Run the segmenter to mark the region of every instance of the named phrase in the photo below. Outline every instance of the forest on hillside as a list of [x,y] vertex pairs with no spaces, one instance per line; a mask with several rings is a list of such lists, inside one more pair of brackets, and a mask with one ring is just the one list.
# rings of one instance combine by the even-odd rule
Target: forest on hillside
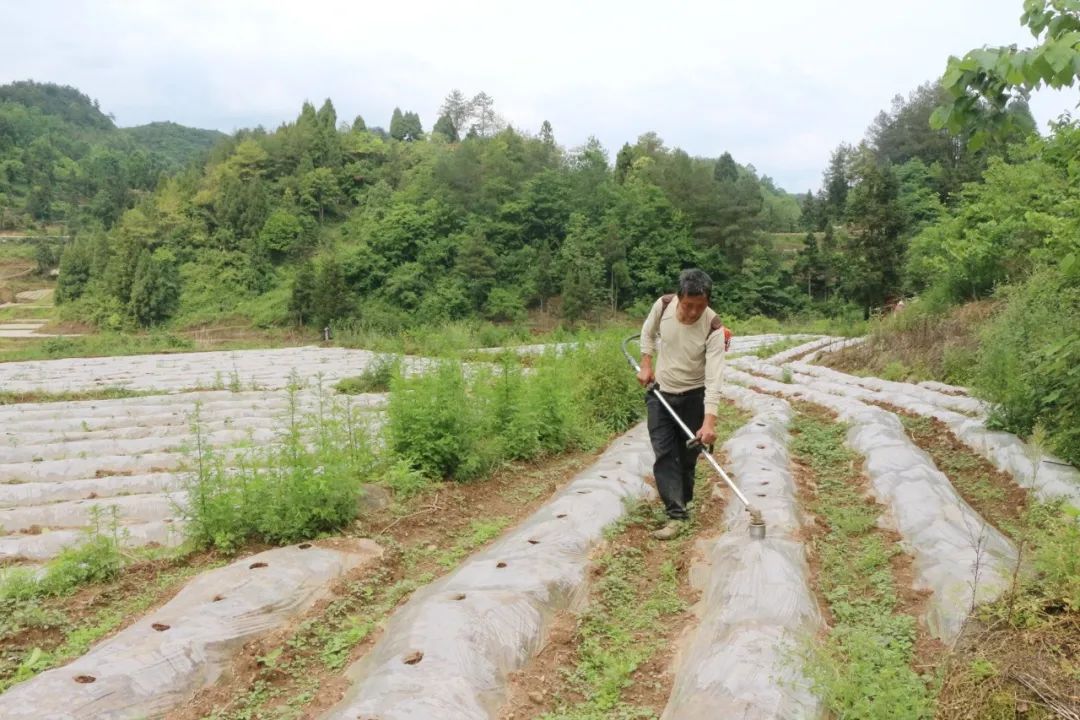
[[[25,214],[38,223],[62,215],[75,239],[63,257],[58,300],[75,308],[70,315],[113,329],[173,322],[192,324],[234,315],[262,325],[297,323],[321,325],[357,318],[386,329],[472,317],[501,321],[521,320],[529,308],[546,309],[569,321],[638,308],[669,288],[679,268],[703,266],[717,281],[716,303],[728,316],[863,313],[925,286],[927,259],[909,269],[905,262],[912,239],[959,207],[964,183],[976,181],[1010,143],[1032,135],[1033,125],[1023,103],[1011,111],[1022,120],[1010,137],[969,152],[962,137],[928,127],[927,118],[942,98],[941,86],[932,82],[901,98],[875,120],[862,143],[836,148],[817,193],[793,195],[727,153],[715,158],[692,157],[649,131],[612,155],[595,140],[570,150],[560,145],[547,122],[533,134],[509,125],[486,94],[449,93],[430,132],[415,112],[395,110],[386,131],[357,118],[342,122],[329,98],[318,108],[305,102],[298,117],[272,131],[255,127],[218,142],[205,160],[171,170],[146,164],[164,146],[179,165],[185,136],[174,128],[134,128],[146,148],[129,151],[96,147],[78,164],[62,153],[33,156],[62,136],[45,123],[35,139],[0,146],[36,178],[65,178],[66,199],[38,203],[40,186],[28,180]],[[67,89],[58,103],[7,92],[0,109],[9,116],[37,114],[81,127],[83,133],[105,132],[111,123],[88,99]],[[775,243],[778,233],[798,243]]]
[[203,156],[224,135],[218,132],[184,127],[168,121],[129,128],[117,128],[111,116],[105,114],[94,100],[74,88],[24,80],[0,87],[0,231],[27,231],[39,226],[83,228],[89,226],[110,227],[145,194],[153,193],[161,179]]

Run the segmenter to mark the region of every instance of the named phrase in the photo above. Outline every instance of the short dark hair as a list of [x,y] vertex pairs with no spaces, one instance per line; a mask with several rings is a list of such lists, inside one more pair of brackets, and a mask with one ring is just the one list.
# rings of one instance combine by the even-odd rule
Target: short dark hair
[[711,299],[712,281],[709,275],[700,269],[693,268],[683,270],[679,275],[678,292],[679,297],[703,295]]

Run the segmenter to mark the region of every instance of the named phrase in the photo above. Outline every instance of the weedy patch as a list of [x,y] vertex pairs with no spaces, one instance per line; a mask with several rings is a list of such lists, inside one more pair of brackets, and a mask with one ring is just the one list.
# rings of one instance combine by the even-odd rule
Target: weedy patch
[[[385,548],[384,558],[378,567],[364,570],[340,583],[329,597],[306,614],[298,623],[255,642],[234,662],[229,674],[233,681],[207,690],[174,716],[176,720],[191,720],[208,717],[217,720],[242,720],[259,717],[286,718],[317,715],[337,701],[349,683],[340,671],[360,657],[378,638],[385,620],[414,592],[456,566],[460,559],[498,537],[505,528],[533,511],[539,503],[591,461],[593,456],[576,454],[551,458],[543,464],[528,466],[516,464],[483,481],[468,483],[436,483],[406,499],[402,498],[381,517],[353,527],[353,533],[370,534]],[[525,504],[518,499],[523,492],[536,498]]]
[[882,509],[868,498],[859,458],[843,445],[847,425],[835,422],[823,409],[802,403],[793,422],[791,449],[802,505],[817,517],[807,542],[813,585],[828,616],[830,631],[820,643],[810,648],[806,670],[828,711],[837,717],[908,720],[932,717],[935,689],[934,662],[940,651],[926,637],[917,620],[920,597],[910,590],[910,558],[902,553],[895,536],[875,526]]
[[[659,503],[633,505],[624,518],[604,531],[606,542],[593,567],[590,601],[584,614],[562,613],[553,623],[544,646],[526,668],[512,677],[510,697],[500,716],[504,720],[541,717],[547,720],[584,720],[646,718],[659,718],[669,697],[673,680],[669,670],[679,635],[694,619],[689,609],[699,594],[689,585],[688,568],[696,539],[720,532],[724,504],[712,496],[713,470],[702,460],[697,470],[694,512],[678,537],[666,542],[653,539],[649,533],[666,520]],[[717,425],[718,443],[723,441],[750,418],[732,405],[721,403]]]

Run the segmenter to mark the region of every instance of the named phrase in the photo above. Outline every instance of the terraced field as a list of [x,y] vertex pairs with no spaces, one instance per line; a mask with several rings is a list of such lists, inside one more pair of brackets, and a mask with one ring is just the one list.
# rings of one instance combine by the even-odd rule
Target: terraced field
[[[718,456],[767,518],[768,538],[750,540],[746,512],[702,467],[691,524],[670,544],[652,540],[647,532],[659,521],[651,479],[652,452],[642,423],[612,439],[605,450],[510,464],[470,483],[440,483],[411,495],[398,484],[374,494],[353,525],[334,535],[275,548],[246,546],[239,559],[213,552],[169,553],[185,542],[185,519],[200,458],[212,452],[224,467],[242,466],[249,451],[288,443],[289,417],[327,412],[330,383],[359,373],[377,357],[365,351],[307,348],[0,364],[0,392],[51,393],[123,388],[133,397],[0,405],[0,560],[6,573],[38,570],[104,524],[133,557],[128,576],[28,608],[9,592],[0,642],[0,718],[514,718],[696,718],[944,717],[960,680],[949,659],[970,648],[988,609],[1012,596],[1039,550],[1027,507],[1080,508],[1080,472],[1013,436],[986,428],[986,408],[962,389],[933,383],[907,384],[847,375],[813,364],[815,356],[850,342],[836,338],[737,337],[726,371]],[[388,396],[374,392],[348,400],[378,445]],[[1029,718],[1078,700],[1050,684],[1025,701]],[[793,346],[763,359],[754,353],[784,342]],[[981,682],[1003,682],[1008,672],[996,667]],[[422,374],[430,362],[409,358],[408,370]]]

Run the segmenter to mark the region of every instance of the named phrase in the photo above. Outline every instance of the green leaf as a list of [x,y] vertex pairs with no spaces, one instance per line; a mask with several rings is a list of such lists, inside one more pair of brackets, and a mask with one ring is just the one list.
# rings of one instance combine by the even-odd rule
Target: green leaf
[[1062,273],[1067,277],[1071,277],[1075,274],[1080,274],[1080,263],[1075,253],[1068,253],[1060,262]]
[[1069,46],[1057,41],[1050,41],[1045,47],[1042,53],[1042,57],[1050,66],[1056,74],[1060,73],[1071,65],[1075,50]]
[[973,59],[977,64],[978,68],[986,72],[993,72],[999,60],[1001,54],[1000,50],[979,49],[981,50],[974,50],[969,53],[968,57]]
[[948,106],[939,106],[933,111],[929,119],[930,127],[936,130],[940,130],[947,124],[952,113],[952,108]]
[[979,130],[974,132],[968,142],[968,147],[973,153],[984,147],[988,139],[988,133],[984,130]]
[[955,58],[951,58],[946,71],[942,78],[942,85],[946,88],[953,88],[961,82],[965,73],[959,68],[960,61]]

